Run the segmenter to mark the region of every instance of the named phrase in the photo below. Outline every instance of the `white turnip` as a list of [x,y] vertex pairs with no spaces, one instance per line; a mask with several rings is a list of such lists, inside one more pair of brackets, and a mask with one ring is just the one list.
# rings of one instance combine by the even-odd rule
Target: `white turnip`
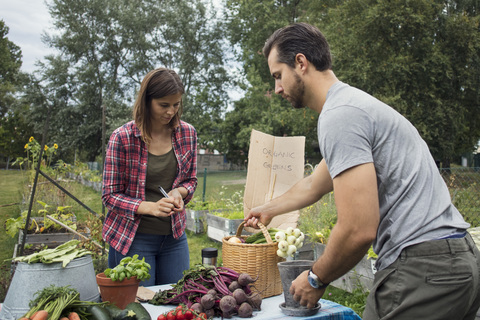
[[276,252],[279,257],[283,258],[287,258],[288,256],[286,251],[282,251],[281,249],[278,249],[277,252]]
[[286,253],[287,253],[288,256],[293,256],[297,250],[297,247],[294,245],[289,245]]
[[285,232],[287,236],[292,235],[293,235],[294,231],[294,228],[292,227],[288,227],[285,231]]
[[286,252],[288,248],[288,244],[289,245],[287,241],[285,240],[281,240],[283,241],[278,242],[278,250],[284,251]]
[[253,312],[253,308],[252,307],[249,303],[245,302],[243,302],[238,309],[238,315],[242,318],[248,318],[252,317]]
[[297,228],[295,228],[293,232],[293,235],[297,238],[299,238],[301,235],[301,231]]
[[275,238],[276,242],[280,242],[281,241],[286,240],[286,236],[285,232],[281,231],[279,231],[275,234]]

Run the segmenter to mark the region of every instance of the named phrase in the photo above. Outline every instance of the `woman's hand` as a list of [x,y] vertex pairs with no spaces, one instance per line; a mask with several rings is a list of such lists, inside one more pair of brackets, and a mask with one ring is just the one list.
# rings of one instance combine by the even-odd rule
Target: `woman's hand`
[[[175,204],[176,200],[172,197],[167,198],[163,198],[156,202],[146,201],[141,202],[137,210],[137,214],[148,215],[159,217],[167,217],[178,211]],[[183,205],[183,200],[182,203]]]
[[183,211],[184,207],[184,204],[183,197],[179,189],[175,188],[169,192],[169,199],[174,199],[174,203],[173,201],[175,207],[172,209],[176,212],[180,212]]

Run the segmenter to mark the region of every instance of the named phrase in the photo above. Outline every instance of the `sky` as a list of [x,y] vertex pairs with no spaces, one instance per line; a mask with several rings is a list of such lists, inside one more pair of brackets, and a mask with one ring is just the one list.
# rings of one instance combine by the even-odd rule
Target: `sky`
[[[9,30],[7,38],[21,48],[22,52],[22,65],[21,70],[25,72],[32,73],[36,70],[35,63],[50,54],[55,54],[54,50],[50,48],[41,41],[41,35],[46,32],[50,34],[54,32],[49,13],[44,0],[0,0],[0,19],[4,21]],[[242,94],[240,88],[229,91],[229,95],[232,100],[236,100],[240,98]]]
[[42,60],[44,56],[53,53],[53,49],[48,48],[41,40],[41,36],[43,32],[52,32],[52,26],[50,22],[50,16],[44,0],[0,0],[0,19],[4,21],[9,30],[7,38],[20,47],[22,51],[22,71],[31,72],[35,71],[35,61]]

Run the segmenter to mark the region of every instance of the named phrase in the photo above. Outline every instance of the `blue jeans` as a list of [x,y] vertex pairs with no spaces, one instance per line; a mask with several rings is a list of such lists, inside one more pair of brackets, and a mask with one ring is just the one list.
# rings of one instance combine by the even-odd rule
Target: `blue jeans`
[[160,235],[137,233],[129,250],[126,255],[123,255],[111,247],[109,248],[108,265],[110,269],[119,264],[120,260],[127,256],[131,257],[135,254],[139,255],[139,259],[145,257],[145,261],[150,264],[150,279],[141,282],[140,286],[148,286],[177,283],[183,276],[183,271],[189,269],[189,251],[186,232],[178,239],[174,239],[172,235]]

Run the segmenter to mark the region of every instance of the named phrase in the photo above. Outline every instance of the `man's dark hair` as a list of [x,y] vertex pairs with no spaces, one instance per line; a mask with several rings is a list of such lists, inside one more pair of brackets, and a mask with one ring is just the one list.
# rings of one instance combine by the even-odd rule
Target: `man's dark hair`
[[298,53],[302,53],[315,67],[319,71],[325,71],[332,68],[332,59],[328,43],[326,39],[319,29],[309,24],[303,23],[295,23],[277,30],[268,38],[263,48],[263,54],[267,59],[272,49],[276,47],[278,55],[278,62],[284,63],[293,68],[295,67],[295,58]]

